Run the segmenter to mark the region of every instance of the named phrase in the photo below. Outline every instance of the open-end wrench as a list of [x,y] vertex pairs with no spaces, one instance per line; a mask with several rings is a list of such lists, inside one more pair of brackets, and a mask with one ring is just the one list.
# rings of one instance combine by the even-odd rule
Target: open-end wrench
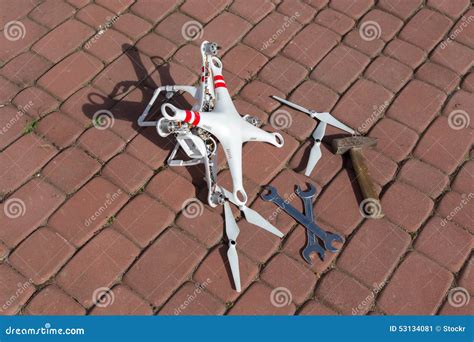
[[[332,246],[333,241],[343,242],[343,240],[338,234],[327,232],[323,230],[318,226],[310,219],[311,215],[304,215],[284,200],[279,196],[277,190],[271,186],[266,186],[262,195],[261,193],[261,198],[266,201],[270,201],[274,203],[284,210],[288,214],[301,224],[306,228],[316,235],[323,243],[326,250],[333,252],[339,251],[338,249]],[[310,194],[315,191],[314,186],[310,184],[310,189],[303,194]],[[297,189],[297,195],[303,199],[298,193],[298,192],[302,192]],[[311,208],[312,211],[312,205]]]
[[[306,229],[306,233],[307,239],[306,245],[302,252],[303,257],[307,263],[312,264],[312,261],[310,256],[313,252],[317,253],[320,259],[324,261],[324,255],[325,251],[323,247],[320,246],[314,233],[308,229]],[[303,201],[304,207],[304,214],[310,221],[314,221],[313,209],[312,204],[312,198],[315,196],[316,192],[314,187],[310,187],[307,191],[303,192],[299,186],[297,186],[296,192]]]

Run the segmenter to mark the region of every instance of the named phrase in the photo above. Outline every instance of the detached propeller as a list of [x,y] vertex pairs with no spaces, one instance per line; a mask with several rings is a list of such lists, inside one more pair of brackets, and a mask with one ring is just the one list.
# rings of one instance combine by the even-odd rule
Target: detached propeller
[[225,224],[226,234],[229,241],[229,248],[227,254],[235,286],[237,292],[241,292],[241,285],[239,265],[239,260],[236,247],[236,240],[240,232],[234,217],[228,201],[225,201],[224,204],[225,220]]
[[281,238],[285,235],[274,226],[270,223],[257,212],[254,210],[244,205],[239,205],[234,201],[234,197],[232,193],[224,188],[220,187],[220,189],[228,200],[239,207],[239,209],[245,214],[245,218],[248,222],[257,226]]
[[325,121],[321,121],[315,130],[312,135],[315,141],[313,146],[310,152],[309,158],[305,172],[305,175],[308,176],[310,175],[322,155],[321,148],[321,142],[325,134],[326,127],[327,125]]

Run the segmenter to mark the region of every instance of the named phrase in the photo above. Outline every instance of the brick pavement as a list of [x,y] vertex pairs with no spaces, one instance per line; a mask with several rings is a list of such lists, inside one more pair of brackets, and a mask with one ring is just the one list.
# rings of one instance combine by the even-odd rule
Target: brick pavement
[[[0,2],[0,204],[0,313],[5,314],[220,314],[473,314],[472,264],[474,184],[473,180],[474,34],[474,12],[468,0],[338,0],[270,1],[222,0],[208,1],[94,0],[5,0]],[[240,221],[239,250],[243,292],[234,292],[228,268],[221,208],[200,207],[196,219],[183,215],[183,203],[194,198],[206,201],[202,168],[170,168],[163,165],[173,145],[169,139],[159,137],[153,128],[138,128],[136,121],[157,85],[197,83],[199,75],[199,44],[204,39],[220,43],[226,80],[239,111],[259,117],[272,130],[270,116],[284,109],[291,120],[283,129],[285,148],[249,143],[243,148],[244,178],[252,207],[270,217],[276,208],[256,197],[262,185],[272,184],[288,196],[295,185],[310,181],[319,187],[314,210],[323,228],[341,233],[346,239],[341,251],[309,267],[299,255],[305,241],[303,229],[282,212],[271,217],[286,236],[281,240]],[[272,94],[284,96],[319,111],[331,111],[337,118],[380,141],[376,149],[365,152],[387,216],[378,221],[362,218],[359,209],[360,196],[348,159],[333,155],[323,143],[323,157],[309,179],[302,174],[310,147],[308,139],[317,122],[268,98]],[[181,29],[192,20],[201,27],[196,40],[187,39]],[[229,184],[229,171],[221,160],[220,180]],[[96,112],[113,114],[99,123],[93,118]],[[328,136],[341,133],[328,126]],[[177,99],[183,107],[189,98]]]

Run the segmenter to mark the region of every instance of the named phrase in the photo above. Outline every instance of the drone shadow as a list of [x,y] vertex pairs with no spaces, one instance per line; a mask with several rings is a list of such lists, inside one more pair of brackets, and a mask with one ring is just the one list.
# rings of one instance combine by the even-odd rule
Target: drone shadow
[[[141,56],[138,51],[134,46],[127,44],[122,44],[122,50],[124,55],[128,57],[136,75],[136,80],[123,80],[116,84],[111,92],[106,96],[98,92],[93,92],[88,95],[88,102],[82,106],[82,110],[85,115],[92,120],[95,112],[106,109],[111,111],[115,121],[127,121],[131,123],[131,127],[144,137],[164,150],[169,154],[175,145],[174,141],[168,138],[159,137],[155,127],[140,127],[137,122],[138,118],[145,108],[152,96],[154,91],[158,86],[151,76],[155,71],[148,73]],[[146,120],[155,120],[159,115],[161,104],[166,101],[170,102],[180,108],[190,109],[192,106],[181,93],[177,93],[168,101],[163,94],[160,95]],[[170,65],[161,56],[152,56],[150,58],[155,67],[159,77],[161,85],[174,85],[175,82],[170,72]],[[197,189],[205,183],[204,176],[204,171],[201,164],[196,166],[187,168],[187,172],[191,175],[192,183],[196,189],[196,197],[203,197],[202,192],[200,193]],[[133,101],[127,100],[130,94],[136,91],[141,92],[142,101]],[[104,108],[105,104],[116,98],[122,98],[110,108]],[[186,156],[178,153],[178,158],[187,159]],[[207,201],[204,197],[199,199]],[[134,99],[138,96],[132,96]]]

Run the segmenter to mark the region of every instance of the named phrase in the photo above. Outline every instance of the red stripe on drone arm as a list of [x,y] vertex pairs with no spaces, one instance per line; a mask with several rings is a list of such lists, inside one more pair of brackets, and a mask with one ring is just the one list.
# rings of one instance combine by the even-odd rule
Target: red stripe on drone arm
[[191,111],[186,110],[185,112],[186,114],[184,121],[189,123],[192,117],[192,115]]
[[225,82],[219,81],[220,82],[216,82],[214,85],[215,90],[216,89],[221,87],[226,88],[226,86]]
[[215,81],[221,80],[224,81],[224,79],[222,75],[215,75],[214,78]]
[[192,124],[196,126],[199,124],[200,120],[200,113],[198,112],[194,112],[194,120]]

